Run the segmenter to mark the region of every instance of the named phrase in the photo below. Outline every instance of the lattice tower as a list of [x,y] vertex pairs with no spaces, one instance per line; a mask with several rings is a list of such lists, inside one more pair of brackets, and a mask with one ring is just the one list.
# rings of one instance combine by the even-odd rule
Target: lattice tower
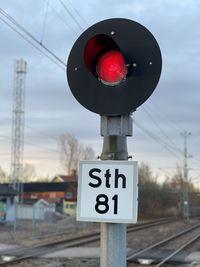
[[[24,115],[25,109],[24,111],[25,103],[25,81],[26,77],[27,65],[26,61],[21,59],[15,61],[14,68],[14,80],[13,101],[13,105],[12,128],[12,136],[11,159],[11,177],[10,182],[13,188],[19,192],[19,197],[22,193],[23,189],[22,183],[23,177],[23,161],[24,139]],[[19,199],[20,201],[20,196]]]

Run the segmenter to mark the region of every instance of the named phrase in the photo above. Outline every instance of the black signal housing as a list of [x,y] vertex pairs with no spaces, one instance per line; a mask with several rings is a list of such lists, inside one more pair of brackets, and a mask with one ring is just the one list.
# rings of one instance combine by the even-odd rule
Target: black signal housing
[[[156,87],[160,77],[162,65],[162,60],[159,46],[153,35],[143,26],[135,21],[119,18],[115,18],[102,21],[95,24],[82,33],[73,46],[70,53],[67,64],[67,75],[69,86],[75,98],[86,108],[91,111],[101,115],[119,115],[132,112],[149,98]],[[127,69],[127,74],[125,79],[114,86],[100,82],[96,69],[97,63],[100,57],[110,51],[120,51],[125,61]]]

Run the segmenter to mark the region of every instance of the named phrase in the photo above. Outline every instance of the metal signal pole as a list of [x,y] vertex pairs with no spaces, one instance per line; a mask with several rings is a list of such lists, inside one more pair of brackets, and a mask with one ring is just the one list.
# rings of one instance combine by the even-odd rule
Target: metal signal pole
[[[104,136],[103,146],[103,150],[101,156],[101,160],[128,160],[127,142],[126,137],[128,136],[132,136],[132,118],[130,114],[125,115],[115,116],[101,116],[101,135]],[[101,223],[101,248],[100,267],[126,267],[126,224],[118,223]]]
[[188,181],[188,167],[187,160],[190,156],[188,155],[187,144],[187,139],[190,134],[192,133],[185,131],[184,132],[180,134],[183,136],[184,140],[184,149],[183,154],[184,158],[183,173],[182,187],[183,197],[183,214],[184,222],[187,223],[189,222],[189,204]]

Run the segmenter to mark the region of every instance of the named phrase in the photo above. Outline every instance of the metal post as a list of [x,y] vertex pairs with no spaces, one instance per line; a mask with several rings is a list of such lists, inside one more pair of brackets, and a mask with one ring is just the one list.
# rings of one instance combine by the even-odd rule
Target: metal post
[[185,223],[189,223],[189,200],[188,183],[188,167],[187,160],[190,156],[188,155],[187,144],[187,137],[192,134],[185,131],[180,134],[184,137],[184,152],[183,154],[184,158],[183,175],[182,187],[183,193],[183,213],[184,221]]
[[23,169],[23,164],[24,142],[24,122],[25,100],[25,81],[27,69],[27,62],[21,59],[15,61],[14,74],[14,79],[13,102],[13,107],[12,130],[12,135],[11,158],[11,170],[10,183],[11,187],[17,191],[18,195],[13,199],[17,203],[22,203],[23,187],[22,183]]
[[[101,160],[128,160],[127,141],[126,136],[132,136],[132,119],[129,113],[125,115],[117,116],[101,116],[101,135],[104,136],[103,150],[101,156]],[[100,267],[126,267],[126,224],[112,223],[101,223],[101,248]]]

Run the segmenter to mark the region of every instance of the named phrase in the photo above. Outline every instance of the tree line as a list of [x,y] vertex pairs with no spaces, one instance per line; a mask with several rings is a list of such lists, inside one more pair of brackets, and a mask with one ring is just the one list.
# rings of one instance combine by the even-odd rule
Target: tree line
[[[150,166],[146,163],[141,163],[139,167],[139,195],[138,199],[139,217],[142,218],[147,218],[167,216],[172,216],[176,215],[178,216],[182,216],[183,204],[183,175],[181,170],[178,166],[175,172],[170,178],[168,175],[162,183],[159,182],[159,177],[154,174],[151,170]],[[191,181],[187,181],[187,186],[189,197],[189,205],[190,207],[194,206],[198,207],[200,204],[200,196],[198,193],[198,189],[194,187]]]
[[[182,200],[183,192],[183,178],[182,171],[178,166],[174,175],[165,177],[165,181],[161,183],[159,176],[155,175],[148,164],[142,162],[139,166],[139,195],[138,200],[139,215],[141,218],[166,216],[170,215],[181,214],[183,198]],[[73,134],[64,134],[59,138],[58,143],[60,154],[59,160],[64,174],[70,174],[72,170],[77,170],[79,160],[91,160],[95,159],[95,153],[91,145],[83,145]],[[50,181],[50,177],[47,176],[43,177],[38,177],[34,166],[25,162],[23,170],[23,176],[20,181],[27,182],[36,180],[41,182],[46,181]],[[200,197],[197,193],[199,192],[190,181],[187,184],[188,191],[190,195],[190,204],[200,206]],[[5,183],[10,181],[10,176],[0,167],[0,183]],[[37,177],[37,179],[33,178]]]

